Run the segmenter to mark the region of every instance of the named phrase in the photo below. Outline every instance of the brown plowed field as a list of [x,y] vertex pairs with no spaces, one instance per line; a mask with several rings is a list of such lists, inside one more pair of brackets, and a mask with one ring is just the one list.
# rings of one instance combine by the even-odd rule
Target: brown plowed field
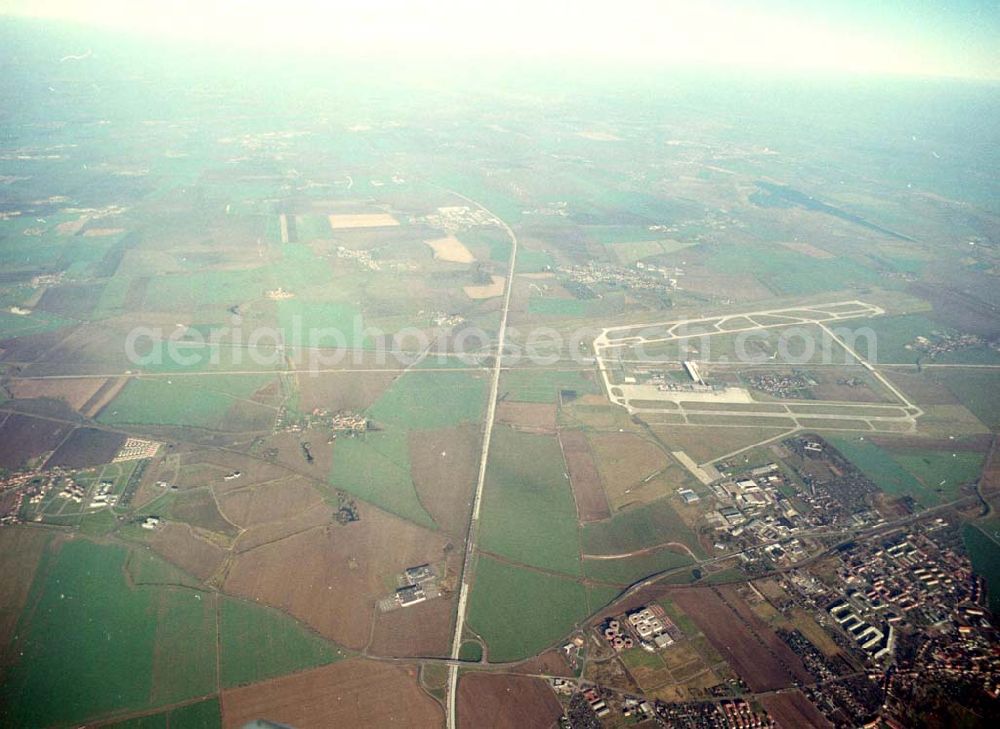
[[799,659],[777,636],[770,627],[754,615],[747,604],[730,587],[724,599],[721,592],[710,588],[674,590],[669,596],[690,616],[716,649],[754,692],[771,691],[791,686],[794,681],[807,682],[812,679]]
[[561,706],[552,691],[543,680],[527,677],[480,673],[469,673],[462,676],[458,685],[457,706],[458,726],[462,729],[550,729],[562,713]]
[[541,654],[518,665],[515,670],[519,673],[541,674],[572,677],[573,673],[560,650],[552,649]]
[[293,476],[285,479],[229,491],[219,498],[220,507],[229,520],[243,527],[250,527],[291,518],[322,503],[322,495],[304,478]]
[[83,427],[75,430],[61,443],[47,462],[47,466],[58,466],[66,468],[81,468],[109,463],[120,450],[126,439],[124,435],[87,427]]
[[8,415],[0,427],[0,467],[15,470],[25,465],[28,461],[56,448],[71,430],[72,426],[26,415],[15,413]]
[[315,408],[323,408],[332,411],[347,409],[361,411],[371,406],[399,374],[398,371],[389,370],[382,372],[311,373],[307,371],[298,373],[297,379],[300,395],[300,407],[308,413]]
[[368,642],[375,601],[391,592],[397,576],[405,567],[442,560],[447,540],[445,536],[421,528],[359,502],[360,521],[345,525],[332,524],[327,527],[313,529],[237,554],[225,583],[225,591],[283,609],[333,640],[352,649],[360,649]]
[[248,516],[251,505],[255,497],[255,491],[252,487],[243,489],[234,490],[217,495],[219,507],[226,519],[235,524],[246,527],[248,523]]
[[37,334],[29,334],[18,337],[0,341],[0,360],[4,361],[27,362],[33,362],[41,357],[48,351],[56,346],[73,330],[69,327]]
[[265,719],[301,729],[330,729],[336,727],[422,729],[442,726],[444,719],[442,708],[418,687],[415,669],[360,659],[350,659],[312,670],[221,692],[223,727],[238,728],[257,719]]
[[955,404],[959,401],[943,383],[934,378],[933,374],[927,371],[920,373],[892,368],[887,368],[889,381],[898,388],[915,404],[922,407],[945,404]]
[[130,379],[126,377],[109,378],[103,382],[99,389],[95,391],[91,398],[80,407],[80,411],[85,417],[94,418],[118,395]]
[[556,428],[556,417],[557,409],[555,404],[502,401],[497,405],[497,418],[499,422],[511,425],[521,429],[549,433],[554,433]]
[[220,430],[241,433],[255,432],[259,434],[271,433],[277,411],[275,407],[266,406],[254,401],[244,400],[233,400],[231,404],[226,410],[222,420],[218,426]]
[[219,509],[215,498],[209,489],[204,488],[188,490],[178,493],[168,507],[168,519],[183,522],[199,529],[233,538],[240,532],[238,526],[227,520]]
[[582,522],[596,521],[611,517],[610,510],[598,471],[591,452],[589,442],[581,431],[563,431],[559,432],[559,438],[570,479],[579,519]]
[[763,707],[774,720],[780,729],[798,729],[802,727],[814,727],[824,729],[831,729],[834,725],[829,722],[809,699],[798,689],[759,697],[759,701]]
[[451,621],[454,604],[453,599],[437,598],[416,605],[378,614],[369,651],[370,655],[406,657],[445,657],[449,655],[452,633]]
[[102,284],[63,284],[46,289],[35,308],[60,315],[81,318],[86,318],[94,309],[100,299],[103,286]]
[[606,495],[612,507],[616,510],[629,503],[637,501],[651,501],[663,495],[663,488],[654,488],[657,484],[646,483],[645,479],[669,466],[670,460],[657,445],[637,435],[626,433],[598,433],[590,437],[591,451],[606,490]]
[[476,480],[481,448],[481,439],[478,425],[469,424],[461,426],[432,430],[412,431],[407,435],[411,467],[411,477],[421,503],[438,525],[446,532],[454,536],[464,535],[471,512],[470,500]]
[[801,660],[753,610],[748,602],[741,597],[735,585],[717,587],[717,592],[749,629],[753,631],[768,650],[799,683],[806,684],[814,679],[805,667]]
[[149,541],[150,546],[168,561],[203,581],[212,576],[222,564],[225,554],[221,548],[199,537],[185,524],[174,522],[164,525],[155,531]]
[[[330,432],[316,428],[309,428],[299,432],[280,432],[268,437],[265,442],[266,446],[277,450],[276,463],[285,465],[289,468],[325,481],[332,468],[335,445],[327,442],[330,438]],[[308,444],[308,448],[313,460],[309,461],[305,455],[303,444]]]
[[400,222],[391,215],[387,213],[357,213],[353,214],[344,213],[340,214],[332,214],[328,216],[329,224],[333,230],[356,228],[382,227],[391,226],[398,226]]
[[[278,464],[267,463],[258,459],[222,450],[201,450],[183,454],[181,473],[175,482],[181,488],[211,485],[217,494],[259,483],[272,481],[289,476],[288,468]],[[239,478],[227,481],[224,476],[236,471],[242,472]]]
[[249,528],[238,538],[235,544],[235,551],[242,553],[310,530],[330,525],[333,521],[333,509],[324,502],[281,521],[276,521]]
[[14,399],[48,398],[64,400],[72,408],[79,411],[102,386],[106,381],[98,378],[82,378],[76,379],[41,380],[19,379],[11,380],[8,386]]
[[9,641],[15,631],[30,590],[41,557],[52,536],[52,531],[26,526],[6,526],[0,530],[0,584],[4,585],[0,593],[0,646],[8,646]]
[[755,427],[722,426],[657,425],[651,429],[674,451],[683,451],[696,462],[700,464],[733,451],[780,435],[785,431],[779,428]]

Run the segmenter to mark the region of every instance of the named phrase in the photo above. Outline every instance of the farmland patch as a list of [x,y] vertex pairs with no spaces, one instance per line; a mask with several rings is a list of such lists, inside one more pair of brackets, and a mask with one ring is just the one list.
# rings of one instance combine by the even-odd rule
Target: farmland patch
[[470,628],[485,639],[488,645],[488,659],[492,662],[514,661],[533,655],[571,632],[575,624],[587,615],[587,597],[584,587],[575,581],[513,566],[482,555],[478,560],[470,599],[468,622]]
[[223,727],[236,729],[262,717],[284,725],[302,727],[394,726],[403,729],[421,729],[442,724],[443,713],[439,705],[419,688],[415,670],[409,667],[358,659],[350,659],[309,671],[225,691],[222,695]]
[[[360,649],[367,643],[375,604],[378,599],[392,593],[397,575],[406,567],[441,561],[447,541],[442,535],[422,529],[388,514],[359,504],[360,520],[344,525],[332,524],[289,535],[237,555],[230,568],[224,587],[227,592],[265,603],[288,612],[323,635],[349,648]],[[312,555],[304,561],[301,555]]]
[[484,673],[467,673],[461,677],[458,687],[457,708],[458,726],[462,729],[477,729],[488,726],[497,729],[549,729],[562,714],[562,708],[552,691],[544,680],[520,676],[493,675]]
[[581,522],[598,521],[611,516],[605,492],[590,447],[590,443],[582,431],[560,430],[559,438],[570,479],[578,517]]
[[502,427],[494,430],[482,509],[480,545],[483,550],[490,551],[522,563],[572,574],[579,574],[579,559],[576,514],[569,483],[564,473],[557,438],[550,436],[529,434]]

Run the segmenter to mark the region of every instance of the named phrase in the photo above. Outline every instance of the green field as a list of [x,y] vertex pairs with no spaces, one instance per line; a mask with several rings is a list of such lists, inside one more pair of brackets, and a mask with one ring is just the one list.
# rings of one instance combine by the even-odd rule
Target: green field
[[197,587],[201,584],[197,579],[161,558],[148,548],[130,550],[125,566],[129,581],[135,586],[172,586]]
[[602,300],[591,299],[585,300],[570,298],[555,298],[534,296],[529,300],[528,311],[531,314],[560,317],[588,317],[598,315],[602,309],[606,308]]
[[912,474],[895,461],[889,453],[873,443],[852,438],[829,438],[831,444],[869,478],[875,485],[888,494],[895,496],[909,495],[921,502],[921,496],[926,499],[925,488]]
[[736,567],[732,567],[707,574],[703,576],[702,581],[705,584],[723,584],[737,582],[744,582],[746,579],[746,573]]
[[488,659],[492,662],[514,661],[533,655],[572,632],[575,624],[587,616],[587,597],[584,587],[577,582],[509,565],[484,556],[478,559],[470,601],[468,622],[470,627],[488,643]]
[[588,394],[597,394],[601,391],[598,385],[578,370],[563,371],[552,369],[540,369],[523,369],[507,371],[502,376],[500,388],[501,397],[512,400],[524,402],[554,403],[558,401],[560,389],[575,391],[578,396]]
[[165,494],[163,499],[157,501],[157,510],[170,520],[183,522],[207,530],[234,537],[238,534],[239,529],[224,518],[210,489],[206,488],[196,488],[178,492]]
[[952,500],[958,496],[958,487],[975,480],[980,475],[985,454],[972,452],[908,451],[892,451],[893,459],[921,481],[928,490],[941,492],[937,501]]
[[617,242],[610,244],[613,250],[615,255],[621,264],[628,266],[638,261],[648,257],[663,254],[664,250],[659,241],[651,240],[643,241],[629,241]]
[[610,587],[602,585],[587,585],[588,613],[593,613],[603,608],[609,604],[620,594],[621,590],[615,587]]
[[[502,189],[502,184],[484,175],[478,166],[468,169],[464,164],[450,168],[440,166],[431,172],[430,182],[448,190],[460,190],[462,194],[474,200],[479,204],[487,208],[511,226],[520,220],[523,206],[518,200]],[[479,233],[475,229],[471,232]]]
[[329,478],[331,485],[348,492],[399,516],[429,528],[435,528],[433,520],[420,503],[411,478],[408,446],[406,431],[396,429],[391,431],[369,432],[359,437],[338,439],[334,447],[333,467]]
[[345,657],[345,653],[322,638],[306,631],[280,612],[232,598],[224,597],[220,606],[221,683],[227,687],[259,681],[309,667],[328,664]]
[[[140,588],[116,599],[114,595],[103,595],[91,585],[90,592],[110,600],[119,608],[118,599],[132,603],[133,608],[138,609],[137,593],[150,592],[151,611],[146,620],[155,627],[151,667],[149,671],[150,690],[148,705],[159,706],[214,692],[217,679],[216,662],[218,651],[216,641],[216,611],[214,595],[184,589],[162,588]],[[112,656],[131,650],[126,636],[125,641],[110,652]]]
[[99,537],[107,534],[113,530],[118,524],[116,515],[109,509],[102,509],[94,513],[87,513],[82,516],[79,523],[81,533],[87,536]]
[[9,311],[0,311],[0,339],[23,336],[31,334],[35,334],[60,328],[74,323],[72,320],[42,311],[34,311],[28,315],[22,315],[14,314]]
[[[650,231],[647,226],[633,225],[610,225],[606,226],[590,225],[585,228],[587,238],[594,242],[614,246],[657,241],[662,237],[662,233],[655,231]],[[632,243],[620,243],[627,240]]]
[[[152,556],[118,546],[78,539],[67,542],[40,567],[9,651],[20,658],[7,669],[0,691],[0,722],[7,726],[40,726],[77,724],[109,713],[138,712],[215,693],[218,684],[217,663],[216,599],[213,593],[160,584],[130,586],[125,572],[148,579],[174,579],[177,572]],[[230,618],[223,632],[221,664],[225,683],[262,678],[335,660],[341,654],[278,612],[258,607],[223,598],[223,617]]]
[[380,424],[401,425],[410,429],[428,429],[445,427],[463,422],[480,420],[486,397],[486,378],[482,375],[466,372],[441,372],[415,371],[400,376],[366,413],[370,418]]
[[943,382],[959,401],[992,430],[1000,429],[1000,386],[998,386],[998,375],[994,372],[960,369],[934,370],[933,379]]
[[[188,270],[151,277],[144,298],[144,309],[157,311],[193,310],[210,306],[229,306],[243,302],[259,300],[265,296],[266,291],[281,287],[300,298],[329,284],[331,277],[327,264],[316,257],[307,246],[283,246],[280,260],[255,268],[231,270],[211,268],[212,261],[187,260]],[[321,316],[314,325],[310,320],[305,326],[334,326],[322,323]],[[296,302],[298,298],[279,303]],[[277,215],[272,223],[277,226]]]
[[306,242],[317,239],[327,239],[332,237],[332,231],[330,225],[329,220],[326,216],[306,214],[308,215],[296,215],[296,226],[299,242]]
[[261,298],[266,290],[271,288],[269,268],[265,267],[252,269],[227,271],[217,270],[194,270],[152,277],[146,291],[144,305],[147,310],[164,311],[192,310],[211,305],[232,305],[243,301]]
[[[864,325],[874,331],[876,336],[874,353],[878,361],[890,363],[914,363],[918,361],[959,364],[996,364],[1000,359],[997,352],[987,347],[972,347],[958,349],[932,357],[916,349],[908,348],[919,335],[933,340],[936,335],[953,335],[961,333],[950,327],[941,324],[926,315],[920,314],[905,314],[907,315],[877,317],[864,320]],[[858,341],[858,352],[867,358],[871,358],[866,339],[862,337]]]
[[868,341],[863,337],[858,339],[857,352],[870,360],[874,356],[877,361],[896,363],[912,363],[921,358],[920,352],[906,347],[918,336],[930,337],[932,332],[946,329],[922,314],[908,314],[906,315],[876,317],[864,320],[864,325],[872,330],[876,335],[874,351],[869,350]]
[[663,608],[667,615],[684,634],[689,638],[697,635],[701,632],[692,618],[681,610],[677,604],[668,598],[663,598],[657,602]]
[[670,542],[678,542],[685,545],[699,556],[704,556],[696,536],[680,517],[665,497],[648,505],[627,509],[606,521],[591,523],[584,526],[582,536],[584,552],[588,554],[616,554],[629,552]]
[[482,549],[525,564],[575,575],[579,574],[580,567],[575,503],[564,471],[561,451],[556,437],[529,434],[504,427],[494,429],[482,511],[479,545]]
[[106,725],[110,729],[221,729],[221,710],[220,703],[217,697],[172,709],[161,713],[148,715]]
[[517,273],[536,273],[544,271],[553,266],[555,262],[551,255],[545,251],[538,251],[526,249],[519,247],[516,263]]
[[218,376],[141,379],[132,379],[112,402],[103,409],[97,420],[110,425],[167,425],[217,428],[221,426],[229,410],[238,403],[249,409],[246,414],[253,422],[267,418],[275,411],[255,403],[239,402],[249,398],[272,378],[268,375],[228,375]]
[[[336,302],[309,301],[297,298],[280,301],[277,303],[278,326],[284,337],[285,341],[295,346],[332,348],[336,349],[365,347],[368,342],[364,334],[364,327],[360,312],[349,304]],[[273,340],[263,340],[268,344]]]
[[689,556],[680,554],[665,549],[652,553],[629,558],[610,560],[599,560],[587,559],[583,561],[584,573],[587,578],[624,585],[629,585],[655,573],[691,565],[693,561]]
[[399,377],[366,413],[382,430],[370,431],[360,438],[339,438],[334,448],[334,463],[330,477],[331,484],[393,513],[426,527],[434,528],[434,522],[419,502],[410,474],[408,434],[411,430],[440,428],[480,419],[485,401],[486,382],[483,376],[466,372],[441,372],[413,371]]
[[831,443],[883,491],[894,496],[911,495],[921,506],[930,507],[958,498],[961,485],[974,480],[978,476],[983,458],[982,454],[960,451],[955,453],[929,450],[915,451],[911,449],[892,451],[880,447],[869,441],[862,441],[855,438],[829,438]]
[[[197,621],[178,650],[191,646],[193,660],[204,659],[200,647],[211,640],[195,611],[209,602],[194,604],[194,592],[140,588],[131,591],[122,576],[126,550],[119,547],[102,547],[82,539],[65,543],[44,574],[38,573],[13,649],[22,657],[8,672],[0,692],[7,726],[41,726],[76,722],[118,709],[137,710],[154,707],[152,674],[154,657],[160,635],[156,614],[177,609],[178,613]],[[214,670],[210,665],[207,672],[196,668],[193,677],[160,675],[168,690],[157,689],[177,700],[214,692]],[[175,646],[163,645],[173,653]],[[195,692],[184,695],[184,688]]]
[[479,642],[472,640],[463,642],[460,648],[459,659],[465,661],[478,662],[482,659],[483,653],[483,649]]
[[658,654],[649,652],[641,648],[633,648],[622,653],[621,658],[624,664],[630,669],[644,668],[651,670],[661,670],[665,668],[663,660]]
[[762,283],[780,294],[793,295],[805,295],[851,288],[878,282],[878,273],[852,258],[842,257],[827,259],[819,259],[779,246],[730,245],[716,249],[706,259],[706,264],[715,270],[724,273],[741,273],[752,271]]
[[[787,364],[800,364],[826,362],[836,364],[852,364],[856,361],[843,347],[815,324],[776,320],[771,328],[736,333],[730,332],[707,335],[700,334],[686,339],[649,342],[624,349],[626,357],[670,359],[687,359],[694,355],[699,359],[727,362],[761,362],[773,357],[778,357]],[[755,319],[767,323],[766,317],[758,315]]]
[[[279,373],[284,367],[284,362],[271,339],[263,339],[256,343],[252,353],[216,333],[226,334],[225,325],[209,323],[195,323],[188,327],[183,336],[175,341],[160,341],[148,342],[141,340],[136,344],[136,351],[140,358],[135,364],[144,372],[159,373],[184,373],[186,377],[193,373],[225,373],[234,370],[273,370]],[[210,383],[210,379],[204,378],[198,382]]]
[[989,609],[996,615],[1000,610],[1000,544],[997,540],[1000,536],[1000,524],[995,520],[977,525],[969,524],[964,525],[962,535],[965,546],[971,560],[974,571],[986,580],[987,585]]

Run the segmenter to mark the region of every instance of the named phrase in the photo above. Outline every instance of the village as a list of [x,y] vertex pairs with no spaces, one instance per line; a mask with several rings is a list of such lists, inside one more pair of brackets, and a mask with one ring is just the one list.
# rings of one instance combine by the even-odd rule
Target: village
[[126,506],[138,484],[145,463],[156,454],[161,446],[159,442],[138,438],[126,438],[107,466],[77,469],[58,466],[45,466],[16,472],[5,476],[0,482],[0,524],[12,524],[53,520],[58,523],[119,506]]
[[301,432],[314,428],[323,428],[330,431],[330,441],[335,440],[338,433],[345,433],[351,435],[362,433],[369,429],[370,425],[367,419],[363,414],[349,410],[331,411],[324,408],[315,408],[310,412],[298,417],[291,416],[286,407],[282,406],[279,410],[274,422],[273,432]]
[[1000,339],[984,337],[976,334],[964,333],[958,334],[933,332],[930,336],[918,336],[911,342],[905,345],[905,348],[933,358],[937,356],[954,352],[965,349],[987,347],[991,350],[996,351],[1000,350]]
[[582,265],[556,267],[555,271],[565,277],[568,289],[578,298],[584,299],[601,297],[591,287],[600,285],[636,291],[643,291],[659,294],[667,294],[677,288],[677,277],[684,275],[681,269],[670,266],[659,266],[639,261],[631,268],[595,262]]
[[584,680],[549,678],[549,684],[565,706],[565,712],[558,725],[566,729],[602,729],[607,726],[629,726],[634,725],[676,727],[687,729],[768,729],[776,725],[762,708],[740,698],[726,698],[714,701],[668,702],[608,689]]

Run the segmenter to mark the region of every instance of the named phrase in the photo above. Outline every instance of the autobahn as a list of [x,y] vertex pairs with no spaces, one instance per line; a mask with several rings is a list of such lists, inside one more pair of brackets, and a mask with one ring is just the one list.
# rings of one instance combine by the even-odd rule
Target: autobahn
[[478,475],[474,494],[461,571],[459,596],[448,672],[447,705],[447,729],[455,729],[457,722],[456,700],[459,665],[458,661],[464,628],[476,543],[482,498],[486,478],[487,466],[499,387],[509,310],[515,270],[518,240],[514,232],[504,221],[479,203],[458,193],[452,194],[480,208],[496,220],[510,238],[511,247],[507,278],[504,292],[497,338],[497,346],[491,376],[491,383],[487,407]]

